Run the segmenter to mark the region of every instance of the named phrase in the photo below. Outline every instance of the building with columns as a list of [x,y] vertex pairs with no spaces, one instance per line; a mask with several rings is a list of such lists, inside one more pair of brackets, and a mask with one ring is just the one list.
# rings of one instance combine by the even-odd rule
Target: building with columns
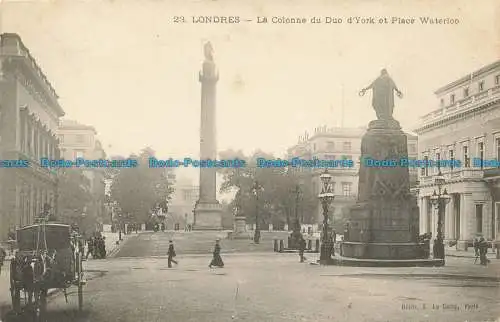
[[0,168],[0,240],[5,239],[9,230],[32,223],[34,218],[40,214],[45,203],[50,204],[55,212],[57,203],[57,173],[40,166],[40,158],[48,157],[54,159],[59,158],[58,140],[56,135],[59,119],[65,114],[58,102],[58,96],[47,78],[17,34],[5,33],[0,36],[0,160],[29,160],[29,166],[22,168]]
[[[357,199],[358,185],[358,177],[359,165],[361,154],[361,140],[367,128],[363,127],[353,128],[320,126],[316,128],[311,136],[307,132],[303,135],[299,137],[298,143],[294,146],[288,149],[288,159],[295,157],[309,160],[315,158],[322,160],[336,160],[345,159],[354,161],[354,167],[350,168],[338,168],[328,169],[332,177],[332,187],[336,198],[330,208],[331,211],[329,223],[333,224],[347,214],[350,206],[354,205]],[[312,185],[312,191],[316,196],[321,192],[322,186],[321,181],[319,177],[325,169],[297,168],[304,176],[304,182]],[[409,159],[417,159],[417,136],[407,133],[408,143]],[[315,224],[322,222],[323,218],[322,209],[318,200],[318,205],[316,214],[312,217],[316,219]],[[410,169],[411,185],[416,185],[418,174],[418,169]]]
[[[81,158],[88,160],[97,160],[106,158],[106,154],[100,141],[96,138],[97,132],[93,126],[81,124],[73,120],[62,120],[59,125],[57,132],[60,144],[61,158],[68,160],[74,160]],[[105,181],[106,177],[105,172],[106,168],[84,168],[83,173],[89,181],[90,190],[93,196],[93,204],[87,208],[87,212],[93,212],[88,214],[100,221],[107,219],[105,204]]]
[[[457,242],[457,248],[465,249],[472,244],[472,240],[475,236],[482,235],[488,240],[498,239],[500,202],[500,186],[498,180],[500,176],[498,165],[494,167],[480,160],[500,160],[500,60],[475,71],[438,89],[435,93],[437,98],[438,108],[424,116],[415,132],[419,135],[419,158],[433,160],[460,160],[461,167],[440,167],[446,181],[445,187],[452,198],[446,208],[443,227],[445,240]],[[437,167],[421,169],[419,175],[420,233],[431,232],[435,238],[437,231],[437,211],[431,204],[429,198],[437,188],[434,184],[434,178],[439,171]]]

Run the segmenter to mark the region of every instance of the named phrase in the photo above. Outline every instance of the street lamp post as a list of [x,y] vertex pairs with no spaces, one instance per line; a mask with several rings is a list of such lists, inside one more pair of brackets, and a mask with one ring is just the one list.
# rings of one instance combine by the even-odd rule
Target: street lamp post
[[442,187],[445,183],[445,179],[440,170],[435,179],[435,183],[438,187],[438,192],[434,191],[431,197],[431,202],[436,208],[438,212],[437,233],[433,248],[433,254],[434,258],[445,259],[444,241],[443,230],[443,219],[446,205],[451,199],[446,189],[442,190]]
[[300,186],[298,185],[297,184],[294,191],[293,191],[295,194],[295,215],[296,225],[300,227],[299,214],[299,201],[301,193]]
[[122,213],[118,214],[118,219],[119,235],[119,241],[123,240],[122,239],[122,214],[120,214]]
[[320,179],[323,185],[321,192],[318,197],[322,205],[323,211],[323,235],[320,252],[320,263],[327,264],[331,258],[331,254],[329,246],[328,225],[328,212],[330,204],[334,201],[334,195],[331,190],[330,182],[332,177],[326,168],[324,172],[320,175]]
[[87,235],[86,219],[87,213],[86,215],[85,209],[81,214],[80,236],[81,235],[85,236]]
[[261,192],[264,190],[262,186],[259,185],[258,181],[255,181],[253,187],[252,192],[254,193],[256,200],[256,221],[255,226],[256,224],[254,235],[254,243],[258,244],[260,241],[260,235],[259,212],[259,192]]

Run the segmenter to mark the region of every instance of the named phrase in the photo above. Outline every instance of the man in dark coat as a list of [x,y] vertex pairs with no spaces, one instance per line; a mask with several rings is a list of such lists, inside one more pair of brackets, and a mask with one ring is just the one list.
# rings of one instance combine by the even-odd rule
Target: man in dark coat
[[100,248],[99,246],[100,254],[100,258],[104,259],[105,257],[106,259],[106,253],[105,238],[106,237],[102,236],[100,238]]
[[1,274],[3,264],[5,259],[7,255],[6,251],[1,247],[0,248],[0,272]]
[[93,258],[99,259],[100,257],[101,259],[101,240],[100,236],[94,236],[93,241],[93,254],[92,252]]
[[306,242],[303,236],[301,236],[299,242],[299,253],[300,261],[302,264],[305,260],[304,254],[306,246]]
[[213,256],[213,258],[210,264],[209,263],[209,268],[213,268],[211,267],[214,266],[222,268],[224,267],[224,264],[222,259],[220,255],[221,248],[220,246],[219,239],[217,239],[216,242],[214,249]]
[[171,239],[169,242],[169,246],[167,254],[168,256],[168,267],[171,268],[172,266],[172,262],[178,265],[178,262],[172,258],[176,257],[176,253],[174,247],[173,242]]
[[94,259],[95,257],[95,239],[92,237],[90,237],[87,241],[87,248],[86,259],[88,259],[89,255],[90,253]]
[[487,265],[489,261],[487,257],[488,244],[484,237],[480,237],[479,241],[478,242],[479,255],[480,259],[480,264],[483,265]]

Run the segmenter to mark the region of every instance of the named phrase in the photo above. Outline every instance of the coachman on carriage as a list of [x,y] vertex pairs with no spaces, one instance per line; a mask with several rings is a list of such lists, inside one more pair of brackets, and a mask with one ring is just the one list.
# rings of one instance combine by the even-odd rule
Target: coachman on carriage
[[74,285],[78,287],[78,306],[81,311],[83,304],[83,285],[84,285],[82,261],[83,254],[78,246],[81,236],[74,233],[69,225],[53,222],[49,215],[50,206],[44,205],[44,211],[34,224],[20,228],[17,232],[18,251],[16,252],[15,257],[11,262],[10,277],[10,288],[12,300],[13,311],[18,314],[25,309],[32,310],[36,321],[44,321],[47,305],[47,294],[50,289],[63,289],[67,301],[67,288]]

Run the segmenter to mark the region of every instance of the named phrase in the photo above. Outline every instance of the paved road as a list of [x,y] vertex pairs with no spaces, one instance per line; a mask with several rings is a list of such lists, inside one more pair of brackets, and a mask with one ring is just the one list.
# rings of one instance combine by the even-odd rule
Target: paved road
[[[500,285],[498,273],[500,266],[498,260],[488,267],[474,266],[469,259],[450,258],[445,268],[367,268],[327,267],[298,263],[297,255],[268,253],[238,253],[224,255],[225,269],[211,269],[207,267],[210,258],[209,254],[184,254],[178,251],[180,266],[168,269],[165,257],[149,258],[112,258],[107,260],[86,262],[87,267],[96,277],[89,282],[85,290],[85,311],[79,315],[74,311],[76,304],[76,294],[69,295],[69,305],[60,294],[49,302],[49,321],[71,322],[98,322],[117,321],[122,322],[191,321],[365,321],[493,321],[500,316]],[[141,247],[141,238],[147,238],[147,234],[138,239],[130,238],[123,249]],[[160,237],[156,241],[157,245],[164,245],[165,241]]]

